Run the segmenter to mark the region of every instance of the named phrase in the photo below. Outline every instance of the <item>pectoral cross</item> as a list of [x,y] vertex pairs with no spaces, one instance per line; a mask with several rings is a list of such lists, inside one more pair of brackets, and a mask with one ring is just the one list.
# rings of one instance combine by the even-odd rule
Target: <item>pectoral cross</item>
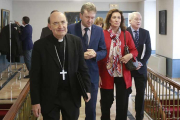
[[62,72],[59,73],[62,74],[63,78],[64,81],[65,79],[65,74],[67,74],[66,70],[65,72],[63,68]]

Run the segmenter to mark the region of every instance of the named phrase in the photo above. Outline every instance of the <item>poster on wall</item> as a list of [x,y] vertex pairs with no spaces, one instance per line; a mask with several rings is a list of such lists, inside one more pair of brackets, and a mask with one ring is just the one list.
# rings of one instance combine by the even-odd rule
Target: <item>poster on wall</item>
[[167,10],[161,10],[163,11],[159,11],[159,34],[166,35],[167,33],[166,29],[167,31]]
[[67,16],[68,24],[69,26],[69,24],[78,23],[80,20],[80,12],[65,12],[66,18]]
[[5,9],[1,9],[1,29],[5,26],[9,24],[10,18],[10,11]]

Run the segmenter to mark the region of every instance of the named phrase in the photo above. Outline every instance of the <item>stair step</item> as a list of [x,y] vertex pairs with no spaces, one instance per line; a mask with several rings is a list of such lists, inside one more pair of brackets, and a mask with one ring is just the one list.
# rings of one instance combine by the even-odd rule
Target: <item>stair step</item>
[[6,114],[7,114],[8,110],[0,110],[0,120],[2,120]]
[[10,109],[12,105],[13,104],[0,104],[0,109]]

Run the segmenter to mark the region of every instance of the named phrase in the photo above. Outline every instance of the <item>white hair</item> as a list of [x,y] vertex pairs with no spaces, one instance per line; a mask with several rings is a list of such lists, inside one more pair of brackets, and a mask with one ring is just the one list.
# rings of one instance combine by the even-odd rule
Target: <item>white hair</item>
[[132,12],[129,16],[129,20],[132,20],[136,14],[140,15],[142,19],[142,17],[140,13],[141,12]]

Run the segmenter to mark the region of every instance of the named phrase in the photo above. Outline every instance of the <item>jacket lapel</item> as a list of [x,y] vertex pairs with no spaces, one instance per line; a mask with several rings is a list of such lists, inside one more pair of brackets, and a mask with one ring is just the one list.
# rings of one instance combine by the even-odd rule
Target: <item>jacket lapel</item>
[[48,40],[46,49],[50,55],[54,60],[55,62],[58,66],[60,69],[60,64],[58,60],[57,53],[56,55],[55,47],[52,41],[52,37],[48,37],[47,40],[48,38],[47,42]]
[[73,48],[74,45],[75,47],[74,40],[71,40],[68,36],[67,34],[64,38],[66,40],[67,48],[67,52],[66,52],[68,55],[68,72],[72,71],[71,70],[71,65],[72,67],[71,63],[72,65],[72,60],[74,60],[74,56],[73,58],[74,54],[74,48],[73,50],[74,46]]
[[79,23],[78,22],[76,26],[77,36],[79,36],[82,40],[82,35],[81,24],[81,20]]
[[141,28],[139,28],[139,45],[143,44],[143,33],[141,32],[143,32]]

